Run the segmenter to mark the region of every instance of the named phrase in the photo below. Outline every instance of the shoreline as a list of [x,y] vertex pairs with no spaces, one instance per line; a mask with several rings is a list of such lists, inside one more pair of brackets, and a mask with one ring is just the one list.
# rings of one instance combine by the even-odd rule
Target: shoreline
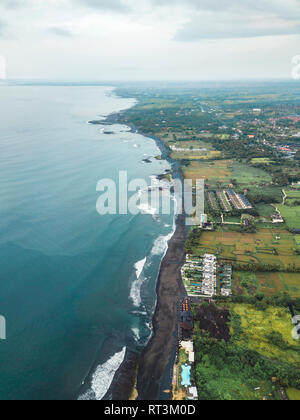
[[[173,364],[177,347],[178,331],[179,301],[186,293],[181,277],[180,270],[185,261],[185,255],[184,248],[186,241],[188,229],[185,224],[185,215],[180,215],[176,221],[176,231],[169,243],[167,252],[162,261],[156,287],[157,299],[156,309],[153,318],[153,333],[147,345],[142,352],[140,359],[137,382],[138,400],[169,400],[172,394],[172,378]],[[170,391],[170,393],[164,393],[164,391]]]
[[[177,347],[178,335],[179,303],[181,298],[185,296],[186,292],[181,276],[181,268],[184,264],[186,255],[184,250],[189,228],[185,224],[186,215],[180,215],[175,219],[176,229],[168,244],[168,248],[161,262],[156,285],[156,305],[152,320],[153,330],[148,342],[136,360],[137,374],[135,369],[130,368],[130,358],[127,353],[118,371],[115,375],[108,394],[110,398],[121,394],[130,396],[136,380],[136,387],[138,394],[138,400],[170,400],[172,396],[172,377]],[[156,137],[140,131],[134,125],[121,120],[127,110],[109,115],[104,121],[104,125],[124,124],[130,127],[131,131],[152,139],[155,141],[162,154],[162,159],[168,161],[171,165],[171,172],[173,177],[182,179],[180,163],[170,158],[170,151],[163,141]],[[119,382],[123,383],[126,388],[121,391]]]

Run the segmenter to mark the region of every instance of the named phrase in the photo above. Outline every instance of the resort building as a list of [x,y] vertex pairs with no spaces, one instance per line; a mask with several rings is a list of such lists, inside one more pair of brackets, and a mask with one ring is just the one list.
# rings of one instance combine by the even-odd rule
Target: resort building
[[219,266],[216,255],[211,254],[206,254],[202,257],[187,255],[187,261],[181,271],[182,277],[189,297],[212,298],[217,295],[217,290],[218,278],[220,281],[220,292],[221,296],[226,296],[228,297],[232,295],[232,265]]

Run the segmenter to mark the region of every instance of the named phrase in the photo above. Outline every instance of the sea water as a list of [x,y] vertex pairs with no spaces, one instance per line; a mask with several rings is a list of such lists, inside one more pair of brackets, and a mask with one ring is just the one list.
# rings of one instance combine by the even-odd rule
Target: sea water
[[[125,355],[126,348],[133,349],[146,344],[151,332],[149,327],[156,300],[155,285],[161,261],[174,230],[174,215],[156,215],[151,206],[139,215],[111,215],[101,216],[97,213],[96,204],[99,194],[96,190],[97,182],[104,177],[118,181],[119,171],[128,171],[128,179],[143,178],[150,184],[152,177],[163,173],[170,168],[168,162],[154,159],[160,152],[154,140],[129,131],[128,127],[118,125],[108,128],[114,134],[107,134],[107,127],[87,123],[135,105],[135,99],[119,98],[112,87],[94,85],[16,84],[0,84],[0,314],[6,317],[7,341],[0,341],[0,399],[64,399],[69,398],[102,399]],[[150,165],[144,162],[145,156],[151,160]],[[83,393],[82,385],[87,382]]]

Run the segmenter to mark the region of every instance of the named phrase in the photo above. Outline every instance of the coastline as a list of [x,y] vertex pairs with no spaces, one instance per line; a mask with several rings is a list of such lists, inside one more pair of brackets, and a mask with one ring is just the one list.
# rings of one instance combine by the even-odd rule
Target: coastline
[[[172,386],[171,387],[173,364],[177,347],[177,334],[179,310],[179,302],[181,297],[185,296],[185,289],[181,278],[181,274],[180,270],[185,261],[185,254],[184,250],[187,234],[187,228],[185,224],[185,216],[182,215],[177,218],[175,234],[170,241],[167,252],[161,264],[156,290],[157,296],[157,304],[153,319],[153,333],[151,338],[147,345],[142,352],[139,364],[137,383],[138,400],[157,400],[170,399]],[[170,391],[170,393],[164,393],[164,391]]]
[[[185,215],[178,215],[176,221],[176,229],[168,244],[168,248],[162,260],[156,285],[156,307],[152,319],[153,331],[148,343],[139,355],[130,351],[126,352],[125,357],[114,377],[111,386],[104,399],[128,399],[132,393],[135,385],[138,395],[138,400],[170,400],[172,396],[172,379],[173,369],[177,347],[179,310],[179,301],[186,293],[181,277],[181,268],[184,264],[186,255],[184,250],[189,228],[185,224]],[[169,149],[161,139],[140,131],[134,125],[122,120],[126,110],[110,115],[101,123],[105,125],[120,124],[125,124],[130,127],[132,131],[154,140],[162,153],[162,159],[167,160],[171,165],[173,178],[183,178],[179,162],[171,159]]]

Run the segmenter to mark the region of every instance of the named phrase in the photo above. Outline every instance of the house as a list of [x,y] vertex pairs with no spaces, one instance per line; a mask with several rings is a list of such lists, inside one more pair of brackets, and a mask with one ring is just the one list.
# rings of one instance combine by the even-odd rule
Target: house
[[196,387],[190,387],[189,389],[189,393],[188,400],[193,400],[197,401],[198,399],[198,392]]
[[192,352],[190,353],[189,354],[189,363],[191,364],[195,363],[195,354],[196,353]]

